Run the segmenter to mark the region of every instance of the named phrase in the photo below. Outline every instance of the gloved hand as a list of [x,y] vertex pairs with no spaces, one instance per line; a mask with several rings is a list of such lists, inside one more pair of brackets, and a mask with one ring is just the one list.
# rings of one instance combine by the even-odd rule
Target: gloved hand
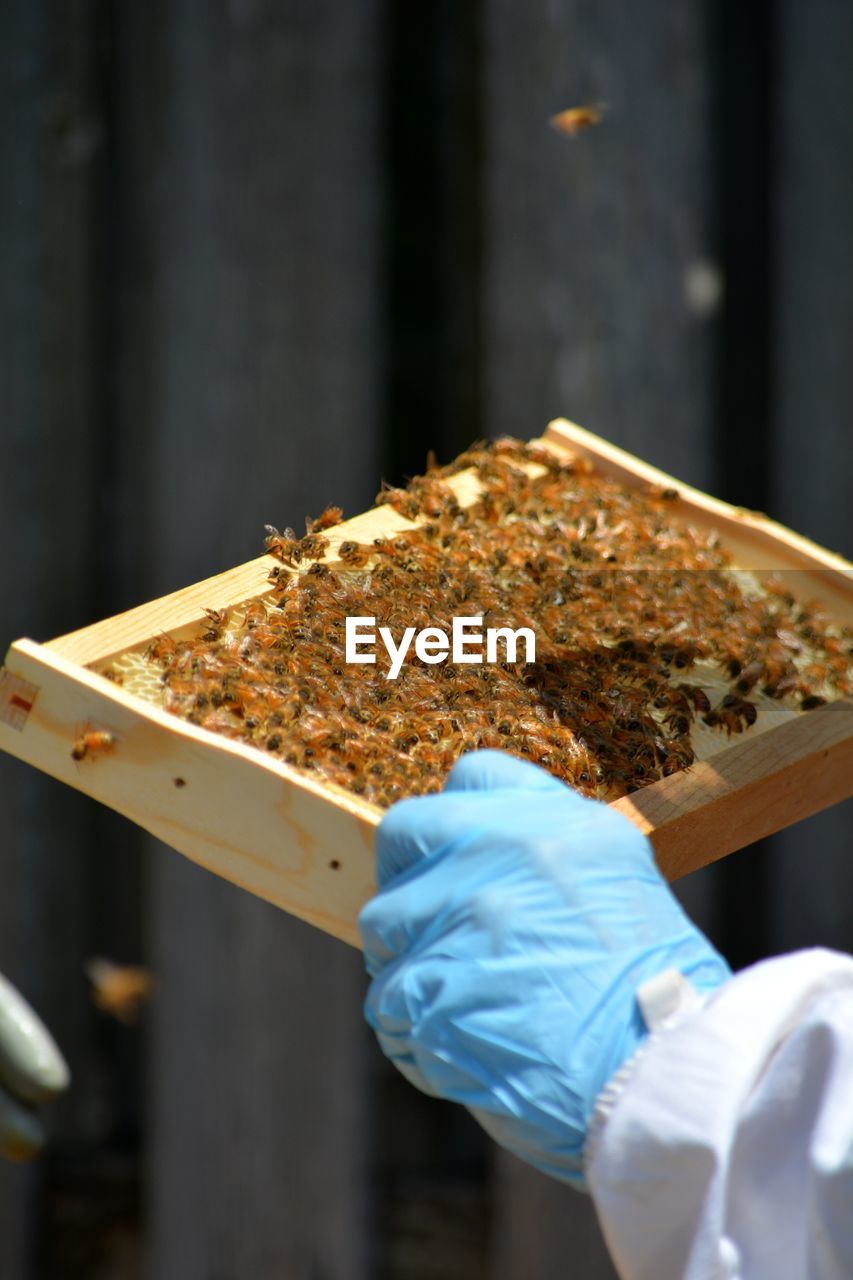
[[17,990],[0,974],[0,1154],[16,1162],[31,1159],[44,1144],[44,1126],[35,1106],[49,1100],[66,1088],[70,1078],[67,1064],[49,1032]]
[[587,800],[539,768],[494,750],[467,754],[453,768],[443,794],[405,800],[392,807],[379,826],[376,846],[379,893],[363,909],[359,922],[371,984],[364,1011],[386,1055],[422,1091],[464,1104],[495,1140],[550,1175],[583,1186],[582,1153],[587,1127],[598,1093],[647,1036],[635,993],[640,984],[674,966],[701,992],[710,992],[731,976],[727,965],[685,914],[654,863],[650,842],[624,817],[600,802]]

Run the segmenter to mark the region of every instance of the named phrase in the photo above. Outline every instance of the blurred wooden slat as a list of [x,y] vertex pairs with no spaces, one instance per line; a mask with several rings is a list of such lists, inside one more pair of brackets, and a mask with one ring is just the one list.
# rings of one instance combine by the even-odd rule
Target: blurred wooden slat
[[[598,6],[486,0],[485,8],[484,331],[485,420],[490,432],[528,435],[536,422],[562,414],[699,488],[713,489],[713,337],[718,277],[711,241],[712,151],[709,116],[709,37],[704,6],[674,6],[655,0],[638,11],[625,4]],[[523,1274],[531,1280],[551,1280],[558,1270],[588,1278],[613,1275],[590,1202],[545,1182],[523,1166],[498,1156],[495,1202],[494,1276],[502,1280]],[[609,104],[602,124],[571,140],[547,124],[560,109],[595,101]],[[706,877],[694,890],[688,877],[680,891],[694,917],[706,924],[712,919],[712,887]]]
[[779,519],[795,520],[801,532],[850,557],[853,553],[851,494],[853,487],[853,362],[849,356],[853,321],[853,169],[842,161],[853,149],[853,78],[849,75],[853,48],[853,8],[842,3],[811,7],[784,0],[779,7],[778,83],[775,122],[776,165],[774,186],[775,258],[775,391],[776,423],[771,478]]
[[602,1242],[600,1227],[591,1200],[568,1186],[547,1177],[506,1153],[500,1153],[494,1164],[493,1192],[498,1207],[493,1219],[491,1280],[517,1280],[521,1277],[540,1277],[544,1280],[564,1276],[572,1280],[616,1280],[616,1275]]
[[[145,468],[150,504],[137,538],[147,571],[133,583],[136,602],[258,554],[265,522],[298,526],[334,498],[350,511],[363,509],[376,489],[378,177],[376,147],[378,45],[375,3],[215,3],[165,2],[123,11],[119,22],[129,217],[125,247],[133,283],[123,320],[137,340],[125,351],[123,431],[138,444],[124,466]],[[147,1172],[149,1270],[159,1280],[278,1275],[353,1280],[365,1274],[365,1171],[362,995],[364,983],[361,957],[196,869],[169,851],[152,847],[147,901],[151,955],[159,990],[152,1008],[150,1120]]]
[[[91,332],[94,176],[99,134],[94,85],[93,3],[57,6],[34,0],[0,8],[0,160],[4,177],[0,211],[0,383],[2,390],[2,463],[0,467],[0,539],[16,553],[5,557],[0,615],[0,644],[21,629],[40,636],[83,622],[91,605],[91,517],[98,473],[93,427],[96,396]],[[0,966],[40,1011],[68,1056],[76,1085],[52,1114],[52,1146],[35,1171],[0,1166],[0,1272],[5,1280],[22,1280],[36,1274],[37,1225],[49,1223],[54,1166],[68,1146],[93,1140],[110,1114],[95,1116],[89,1010],[81,964],[92,937],[91,894],[95,856],[91,807],[45,778],[8,760],[0,761],[0,800],[4,825],[0,841]]]
[[[775,393],[776,424],[771,478],[777,516],[849,557],[853,552],[850,494],[853,489],[853,361],[850,357],[850,337],[853,329],[853,171],[846,159],[853,150],[853,8],[844,4],[805,6],[786,0],[779,5],[775,129],[774,236]],[[771,895],[768,910],[769,941],[773,951],[818,944],[853,950],[853,859],[853,804],[847,803],[773,838]]]
[[[37,436],[39,355],[37,342],[39,245],[34,224],[38,214],[40,178],[38,152],[41,81],[45,38],[43,5],[33,4],[25,11],[5,7],[0,13],[0,158],[4,175],[4,197],[0,202],[0,242],[6,247],[0,259],[0,371],[4,394],[4,417],[16,425],[3,431],[4,465],[0,473],[0,532],[5,546],[23,527],[30,529],[30,490],[36,476],[30,468],[27,435]],[[40,831],[32,821],[36,808],[56,785],[9,758],[0,759],[0,797],[4,818],[4,837],[0,858],[0,968],[23,987],[28,978],[32,997],[38,932],[20,911],[33,875],[27,869],[45,837],[44,823]],[[36,1179],[31,1169],[5,1165],[0,1168],[0,1274],[24,1280],[32,1245],[28,1219],[33,1210]],[[6,577],[0,621],[4,632],[15,633],[23,612],[24,591],[29,592],[37,564],[38,547],[24,543],[22,556],[15,559],[12,582]],[[21,451],[17,467],[10,456],[14,442]]]

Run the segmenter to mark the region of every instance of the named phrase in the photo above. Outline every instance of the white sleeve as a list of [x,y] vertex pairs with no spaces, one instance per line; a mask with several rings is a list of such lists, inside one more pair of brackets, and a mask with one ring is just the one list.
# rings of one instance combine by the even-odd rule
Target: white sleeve
[[585,1151],[587,1179],[611,1254],[623,1280],[845,1280],[853,1278],[853,958],[825,950],[810,950],[766,961],[739,973],[704,1002],[694,998],[667,1016],[599,1098]]

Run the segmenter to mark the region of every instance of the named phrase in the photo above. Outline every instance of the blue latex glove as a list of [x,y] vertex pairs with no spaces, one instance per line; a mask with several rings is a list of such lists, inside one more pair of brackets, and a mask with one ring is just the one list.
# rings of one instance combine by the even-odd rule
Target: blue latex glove
[[410,1081],[425,1092],[464,1104],[495,1140],[546,1173],[583,1187],[582,1152],[588,1123],[599,1091],[648,1035],[634,994],[640,984],[669,968],[679,969],[700,993],[715,989],[731,975],[728,966],[684,913],[655,865],[649,841],[624,817],[600,802],[587,800],[539,768],[497,751],[469,753],[454,766],[443,793],[396,803],[379,826],[376,846],[379,893],[364,907],[359,921],[371,983],[364,1012],[386,1054]]

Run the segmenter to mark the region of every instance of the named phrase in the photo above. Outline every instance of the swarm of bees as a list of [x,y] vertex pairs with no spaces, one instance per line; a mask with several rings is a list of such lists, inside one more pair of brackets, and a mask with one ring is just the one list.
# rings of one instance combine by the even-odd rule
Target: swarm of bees
[[[757,719],[753,690],[805,710],[851,691],[851,633],[832,629],[817,605],[798,603],[781,580],[770,579],[760,593],[743,588],[716,536],[678,520],[679,494],[671,488],[635,492],[595,473],[588,462],[509,439],[474,446],[445,468],[432,467],[404,489],[385,488],[378,498],[418,524],[368,544],[346,539],[333,548],[325,533],[342,519],[340,509],[330,508],[308,526],[305,538],[268,526],[266,549],[275,560],[268,595],[239,610],[209,610],[196,634],[184,640],[163,636],[153,642],[147,656],[160,672],[165,707],[195,724],[240,740],[384,808],[403,796],[437,791],[461,754],[482,747],[497,747],[543,766],[587,795],[610,800],[692,765],[691,729],[697,718],[726,735],[740,733]],[[476,665],[424,664],[410,652],[394,682],[380,664],[352,666],[345,661],[345,618],[370,615],[398,636],[405,627],[450,629],[456,615],[482,615],[486,627],[531,627],[537,638],[536,661]],[[467,467],[479,478],[480,497],[464,509],[446,480]],[[715,705],[690,669],[711,664],[725,675],[725,691]]]

